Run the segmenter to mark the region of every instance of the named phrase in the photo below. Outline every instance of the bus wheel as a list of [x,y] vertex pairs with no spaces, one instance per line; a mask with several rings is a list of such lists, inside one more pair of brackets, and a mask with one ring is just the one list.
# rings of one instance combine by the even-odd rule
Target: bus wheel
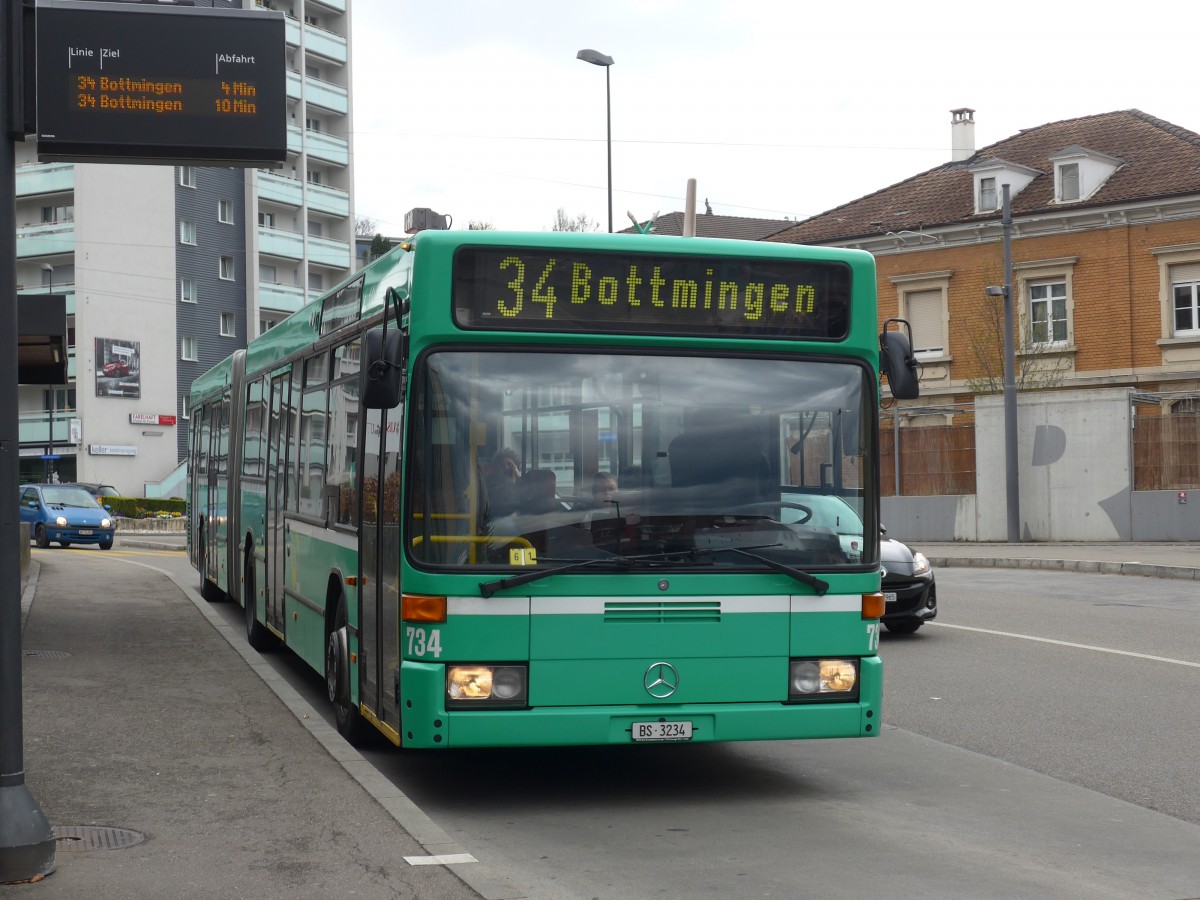
[[278,644],[278,638],[265,627],[257,618],[257,598],[255,568],[252,560],[247,560],[245,567],[244,586],[243,591],[246,637],[248,644],[254,649],[260,652],[264,652],[274,649]]
[[338,598],[333,628],[326,639],[325,667],[327,694],[334,710],[336,726],[339,733],[353,746],[360,746],[366,736],[365,721],[350,700],[350,681],[347,616],[344,596]]
[[223,592],[212,582],[207,578],[207,549],[205,528],[201,526],[199,534],[198,567],[201,579],[201,595],[203,599],[210,603],[218,602],[223,599]]

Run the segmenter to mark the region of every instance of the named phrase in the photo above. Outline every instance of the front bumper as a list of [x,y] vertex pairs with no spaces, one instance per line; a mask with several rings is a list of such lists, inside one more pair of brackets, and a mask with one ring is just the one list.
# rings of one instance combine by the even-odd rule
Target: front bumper
[[[846,703],[787,703],[769,702],[717,704],[657,704],[574,707],[540,707],[512,710],[444,710],[445,667],[440,665],[404,661],[401,676],[402,709],[415,711],[403,716],[402,746],[426,748],[523,746],[624,745],[632,743],[632,722],[687,720],[693,724],[692,742],[810,739],[877,736],[881,729],[882,661],[877,657],[862,658],[859,701]],[[429,710],[423,716],[415,710]]]

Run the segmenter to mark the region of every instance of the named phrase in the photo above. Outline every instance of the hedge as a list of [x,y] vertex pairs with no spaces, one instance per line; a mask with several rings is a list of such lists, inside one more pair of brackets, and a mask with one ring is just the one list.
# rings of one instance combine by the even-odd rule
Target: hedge
[[109,507],[115,515],[132,518],[174,517],[186,515],[187,505],[186,500],[171,498],[146,498],[102,497],[100,503]]

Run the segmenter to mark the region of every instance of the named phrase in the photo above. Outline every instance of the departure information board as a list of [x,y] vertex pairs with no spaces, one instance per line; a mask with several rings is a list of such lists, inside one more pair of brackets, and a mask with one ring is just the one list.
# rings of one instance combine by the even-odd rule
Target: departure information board
[[75,0],[39,0],[37,7],[37,140],[39,158],[84,161],[179,162],[255,166],[278,164],[286,158],[286,102],[285,25],[282,13],[273,11],[82,2]]

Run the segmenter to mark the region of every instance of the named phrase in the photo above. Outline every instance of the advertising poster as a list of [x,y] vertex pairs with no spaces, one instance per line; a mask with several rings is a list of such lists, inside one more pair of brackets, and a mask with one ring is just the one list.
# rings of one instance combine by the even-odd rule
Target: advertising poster
[[140,342],[120,339],[95,338],[96,380],[96,396],[117,396],[135,398],[140,398]]

